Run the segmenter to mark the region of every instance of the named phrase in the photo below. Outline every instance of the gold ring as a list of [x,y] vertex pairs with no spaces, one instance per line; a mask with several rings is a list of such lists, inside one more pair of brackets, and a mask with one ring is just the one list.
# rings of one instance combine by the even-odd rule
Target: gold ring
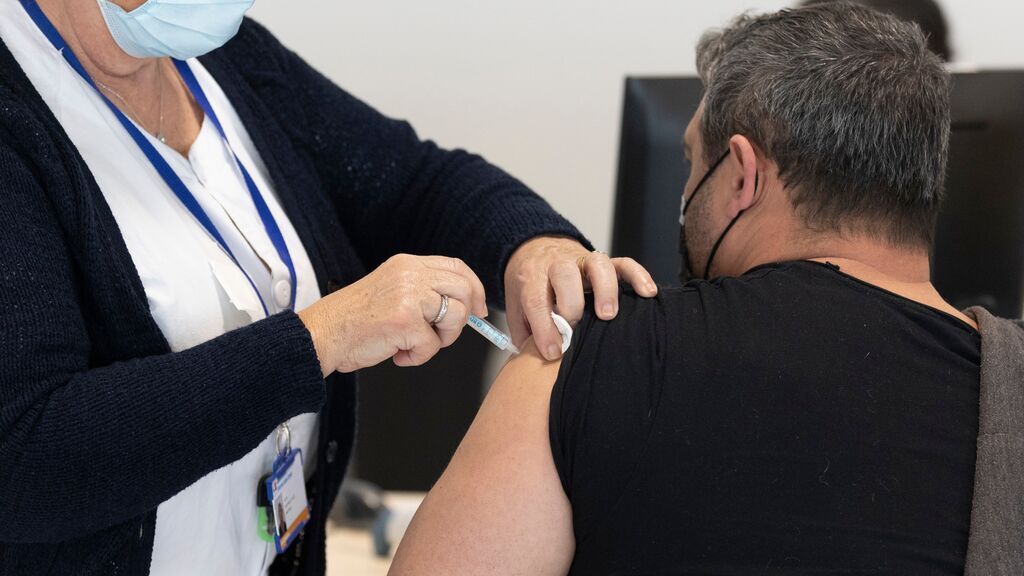
[[576,262],[581,274],[585,274],[585,266],[586,258],[591,254],[586,254],[578,257]]

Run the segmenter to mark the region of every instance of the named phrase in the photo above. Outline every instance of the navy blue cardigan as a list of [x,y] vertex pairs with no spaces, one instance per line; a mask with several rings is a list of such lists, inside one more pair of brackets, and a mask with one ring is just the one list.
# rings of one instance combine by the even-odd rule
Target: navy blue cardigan
[[[143,287],[114,219],[84,161],[5,46],[0,46],[0,574],[147,574],[149,567],[157,506],[204,475],[245,455],[288,417],[323,409],[316,471],[310,490],[315,519],[294,553],[276,563],[274,571],[317,575],[324,572],[324,521],[347,467],[355,430],[355,379],[337,374],[324,382],[309,334],[295,314],[284,312],[180,353],[172,353],[150,313]],[[580,237],[577,231],[521,183],[476,156],[421,141],[408,124],[384,117],[322,77],[254,21],[246,20],[235,40],[201,59],[233,103],[266,164],[283,205],[311,259],[321,291],[326,293],[352,282],[396,252],[461,256],[483,279],[492,305],[502,305],[503,268],[511,252],[527,238],[546,233]]]

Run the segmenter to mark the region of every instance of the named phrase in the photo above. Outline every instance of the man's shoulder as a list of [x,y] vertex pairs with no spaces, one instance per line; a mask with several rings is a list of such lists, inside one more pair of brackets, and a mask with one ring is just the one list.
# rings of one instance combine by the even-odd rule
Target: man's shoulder
[[657,297],[645,298],[625,288],[620,296],[618,316],[608,321],[597,318],[590,301],[583,317],[574,329],[573,342],[562,363],[555,392],[574,402],[586,403],[589,396],[616,397],[643,405],[656,400],[667,374],[698,376],[717,365],[737,359],[751,363],[764,360],[767,347],[779,346],[787,353],[795,346],[784,334],[826,321],[822,309],[845,303],[822,295],[832,278],[813,264],[793,262],[757,268],[740,277],[691,282],[682,286],[660,287]]
[[771,301],[790,291],[808,289],[815,274],[813,269],[817,264],[801,262],[786,262],[756,268],[740,276],[691,281],[684,285],[660,286],[657,296],[650,298],[643,297],[628,289],[624,289],[620,295],[620,311],[616,318],[610,321],[599,320],[594,314],[590,305],[581,322],[585,329],[600,328],[602,333],[632,334],[637,335],[638,330],[653,336],[661,326],[660,322],[667,320],[682,323],[712,314],[720,318],[724,314],[734,314],[746,317],[748,313],[745,308]]
[[612,347],[620,349],[622,344],[627,344],[631,347],[640,346],[656,337],[659,331],[664,331],[667,308],[673,308],[688,297],[683,296],[687,289],[669,288],[659,288],[659,293],[654,297],[642,297],[627,287],[623,287],[619,297],[619,309],[616,317],[610,320],[602,320],[596,315],[592,298],[588,297],[582,319],[574,326],[573,343],[569,353],[570,361],[575,354],[596,348],[605,349]]

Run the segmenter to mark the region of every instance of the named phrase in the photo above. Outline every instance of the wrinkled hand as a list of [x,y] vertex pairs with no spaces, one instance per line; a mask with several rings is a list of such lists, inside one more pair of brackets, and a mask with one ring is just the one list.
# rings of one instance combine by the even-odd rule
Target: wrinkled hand
[[510,258],[504,275],[507,318],[512,338],[517,347],[532,334],[541,353],[550,361],[561,357],[561,337],[549,315],[553,310],[573,324],[581,319],[585,306],[584,293],[589,289],[594,293],[595,311],[599,319],[610,320],[618,314],[618,284],[620,279],[629,283],[638,294],[645,297],[654,297],[657,293],[657,288],[650,274],[638,263],[630,258],[610,258],[603,253],[591,252],[574,239],[542,236],[530,240],[521,245]]
[[[487,316],[484,287],[474,272],[459,259],[437,256],[396,255],[357,282],[318,301],[298,314],[311,334],[325,376],[334,371],[349,372],[375,365],[391,357],[398,366],[422,365],[441,349],[453,343],[466,325],[468,315]],[[443,320],[434,325],[430,323],[440,312],[442,295],[449,296],[449,308]]]

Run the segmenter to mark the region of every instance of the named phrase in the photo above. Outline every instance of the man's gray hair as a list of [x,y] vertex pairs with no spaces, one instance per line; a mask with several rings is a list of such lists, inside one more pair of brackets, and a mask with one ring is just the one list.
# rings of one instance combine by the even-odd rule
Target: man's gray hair
[[944,185],[950,128],[949,107],[950,78],[919,27],[865,7],[836,2],[759,16],[742,15],[725,29],[706,33],[697,46],[697,67],[705,87],[704,112],[701,124],[705,160],[710,163],[726,151],[731,135],[744,135],[776,162],[793,203],[806,226],[812,231],[866,233],[902,247],[930,247]]

